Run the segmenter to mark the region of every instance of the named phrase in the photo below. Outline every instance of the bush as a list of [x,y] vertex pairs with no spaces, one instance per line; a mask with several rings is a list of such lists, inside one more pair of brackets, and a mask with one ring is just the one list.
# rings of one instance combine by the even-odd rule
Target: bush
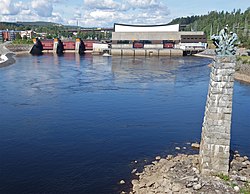
[[33,44],[33,40],[29,39],[24,40],[20,39],[17,39],[15,40],[11,43],[16,44]]
[[22,39],[20,34],[18,32],[16,35],[16,39],[18,40]]

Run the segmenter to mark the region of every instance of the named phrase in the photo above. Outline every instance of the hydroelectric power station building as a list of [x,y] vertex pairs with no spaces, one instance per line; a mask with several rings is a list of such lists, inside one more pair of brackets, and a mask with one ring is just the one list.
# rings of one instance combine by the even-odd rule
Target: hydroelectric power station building
[[160,56],[177,56],[195,53],[205,50],[207,46],[207,41],[205,33],[201,31],[179,31],[179,24],[171,25],[131,25],[114,23],[114,32],[112,32],[112,44],[111,55],[125,55]]

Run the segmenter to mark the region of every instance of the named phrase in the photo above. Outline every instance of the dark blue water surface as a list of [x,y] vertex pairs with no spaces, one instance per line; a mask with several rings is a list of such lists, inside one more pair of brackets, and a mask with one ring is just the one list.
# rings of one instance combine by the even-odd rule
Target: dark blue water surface
[[[116,184],[123,178],[127,183],[131,177],[131,170],[136,167],[130,162],[136,160],[141,161],[145,159],[149,160],[158,155],[174,154],[175,146],[190,146],[185,143],[200,140],[202,122],[205,106],[210,70],[207,66],[211,61],[210,59],[191,57],[179,57],[175,58],[163,57],[157,58],[107,57],[86,55],[82,57],[74,54],[66,54],[61,57],[50,55],[17,57],[16,64],[0,69],[0,194],[61,194],[65,193],[98,194],[107,194],[116,193],[128,185],[120,186]],[[237,149],[243,154],[250,156],[250,113],[250,85],[246,85],[236,82],[233,109],[232,140],[232,149]]]

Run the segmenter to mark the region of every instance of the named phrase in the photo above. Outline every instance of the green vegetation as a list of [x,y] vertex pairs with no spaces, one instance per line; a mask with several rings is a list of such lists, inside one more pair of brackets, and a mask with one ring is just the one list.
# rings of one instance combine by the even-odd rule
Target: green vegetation
[[245,194],[250,194],[250,187],[249,183],[246,183],[244,187],[240,189],[240,193]]
[[249,64],[250,66],[250,56],[237,56],[237,61],[242,61],[243,64]]
[[207,34],[208,38],[209,39],[210,39],[210,35],[214,34],[218,34],[221,29],[227,24],[228,24],[230,28],[229,30],[232,31],[236,32],[238,36],[242,46],[247,48],[250,49],[250,6],[245,12],[240,12],[242,11],[240,9],[236,10],[231,11],[233,12],[228,12],[220,11],[222,12],[212,11],[207,14],[209,15],[196,16],[177,18],[173,20],[170,24],[180,24],[183,29],[181,30],[190,31],[203,31]]
[[[228,184],[229,185],[233,188],[238,185],[230,181],[230,177],[228,175],[220,174],[215,174],[215,176],[216,176],[223,180],[227,182]],[[243,186],[240,190],[240,193],[245,194],[250,194],[250,187],[249,182],[246,182],[244,186],[244,188]]]
[[228,175],[221,174],[217,174],[216,176],[225,181],[229,181],[230,179]]
[[37,22],[5,22],[0,22],[0,30],[7,30],[5,29],[19,31],[32,30],[36,30],[34,29],[40,30],[44,28],[47,29],[53,29],[55,27],[63,26],[58,24],[49,22],[39,22],[39,21]]
[[33,41],[34,40],[28,39],[22,39],[24,40],[20,39],[17,39],[13,41],[12,44],[34,44]]

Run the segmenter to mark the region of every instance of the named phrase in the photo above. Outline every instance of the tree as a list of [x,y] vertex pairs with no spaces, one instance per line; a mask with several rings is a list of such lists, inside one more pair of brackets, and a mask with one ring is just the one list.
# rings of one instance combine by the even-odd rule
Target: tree
[[46,39],[53,39],[52,35],[48,34],[47,36],[46,34]]
[[19,40],[23,38],[21,36],[20,33],[17,33],[15,37],[15,39]]

